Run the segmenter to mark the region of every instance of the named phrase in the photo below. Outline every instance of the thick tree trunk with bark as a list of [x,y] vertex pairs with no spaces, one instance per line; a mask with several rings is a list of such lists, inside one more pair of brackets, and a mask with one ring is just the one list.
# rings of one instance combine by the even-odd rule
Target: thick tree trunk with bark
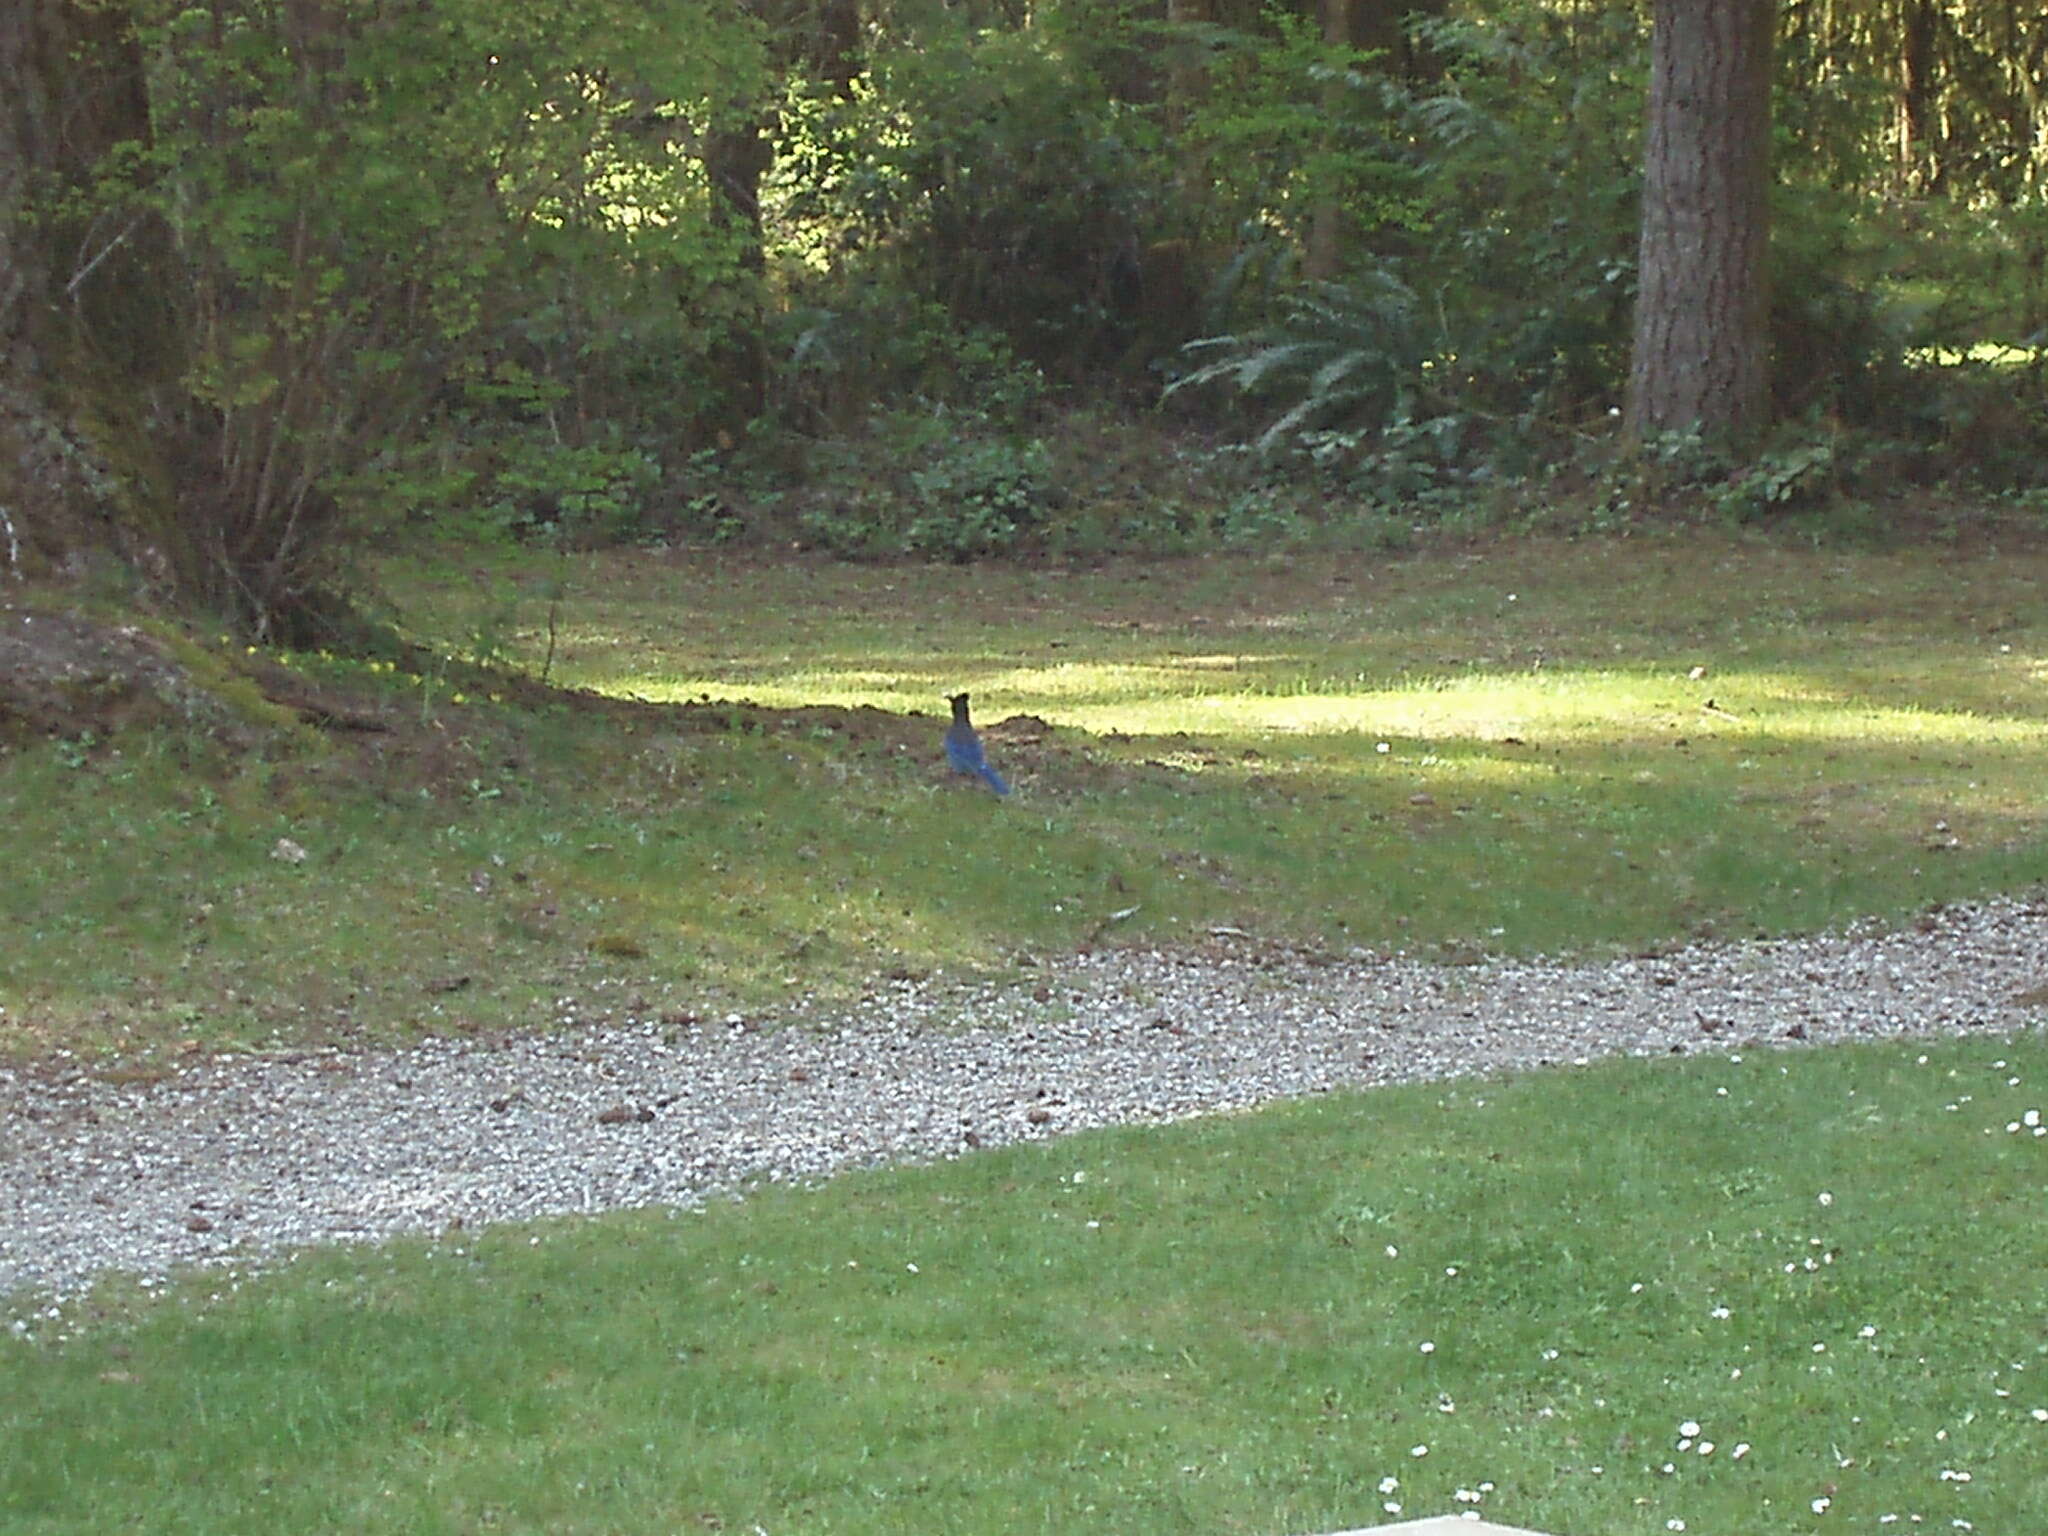
[[[1342,266],[1344,209],[1333,202],[1323,202],[1311,211],[1303,261],[1303,275],[1313,281],[1334,282]],[[1334,48],[1351,45],[1353,0],[1319,0],[1320,23],[1324,42]],[[1342,108],[1343,82],[1334,81],[1324,87],[1325,108],[1333,124]]]
[[1627,424],[1634,435],[1696,428],[1714,440],[1743,446],[1764,426],[1768,402],[1768,301],[1765,263],[1768,236],[1770,56],[1774,13],[1770,0],[1656,0],[1646,144],[1639,282]]
[[155,264],[169,248],[161,222],[139,211],[29,218],[30,200],[54,187],[82,184],[110,146],[125,139],[147,142],[148,120],[142,61],[118,9],[79,4],[76,0],[18,0],[0,9],[0,580],[74,563],[105,549],[159,578],[170,576],[168,503],[141,463],[143,433],[127,431],[139,385],[161,369],[167,344]]
[[714,355],[714,365],[720,369],[732,430],[742,428],[765,409],[769,361],[766,349],[763,287],[766,267],[760,193],[762,181],[774,160],[767,122],[743,120],[707,134],[702,155],[713,194],[714,218],[739,241],[743,313]]
[[48,110],[37,60],[36,7],[24,5],[0,17],[0,114],[0,376],[12,381],[31,365],[34,322],[47,308],[48,276],[40,248],[21,222],[30,177],[38,168],[38,144],[45,134]]

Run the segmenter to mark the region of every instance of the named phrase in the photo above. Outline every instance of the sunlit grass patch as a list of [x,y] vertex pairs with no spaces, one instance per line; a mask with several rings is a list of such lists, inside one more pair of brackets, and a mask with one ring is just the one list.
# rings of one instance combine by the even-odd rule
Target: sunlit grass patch
[[[1457,954],[1650,946],[1689,935],[1799,930],[2037,883],[2048,869],[2048,808],[2038,792],[2048,728],[2042,552],[1817,554],[1692,534],[1668,540],[1519,544],[1391,562],[1203,560],[1077,572],[793,566],[622,553],[571,559],[559,609],[521,558],[419,555],[390,570],[393,594],[418,632],[460,657],[493,620],[492,651],[527,672],[657,708],[575,700],[431,665],[422,677],[329,658],[287,658],[306,678],[388,714],[386,734],[295,733],[237,756],[175,737],[37,747],[0,762],[0,810],[35,857],[0,884],[0,916],[27,940],[0,953],[0,1051],[28,1055],[60,1041],[235,1044],[530,1026],[584,1006],[749,1007],[845,999],[877,971],[1001,971],[1018,958],[1105,939],[1180,944],[1219,924],[1302,943]],[[964,688],[1015,796],[1001,803],[945,772],[939,750],[945,694]]]
[[0,1338],[0,1497],[12,1531],[347,1529],[983,1531],[1316,1531],[1465,1511],[1566,1536],[1846,1528],[2036,1529],[2048,1475],[2048,1340],[2041,1335],[2048,1047],[2029,1037],[1644,1062],[1352,1095],[1170,1128],[1100,1132],[925,1169],[843,1176],[817,1192],[770,1190],[696,1214],[641,1213],[316,1253],[260,1279],[205,1273],[150,1301],[123,1289],[23,1320],[31,1342]]

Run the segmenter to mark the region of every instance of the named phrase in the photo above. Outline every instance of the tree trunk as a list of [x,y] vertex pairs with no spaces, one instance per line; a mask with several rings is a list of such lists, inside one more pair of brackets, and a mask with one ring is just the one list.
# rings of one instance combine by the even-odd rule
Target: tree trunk
[[73,565],[99,552],[112,552],[156,579],[171,580],[173,521],[140,421],[139,394],[148,383],[174,370],[175,327],[167,323],[161,264],[169,255],[168,234],[153,214],[107,207],[92,216],[30,211],[31,199],[51,189],[83,186],[109,147],[125,139],[147,144],[149,125],[142,59],[118,9],[63,0],[18,0],[0,11],[0,580]]
[[[1168,32],[1166,39],[1166,93],[1164,122],[1169,139],[1178,136],[1200,104],[1206,89],[1206,64],[1203,51],[1188,33],[1213,21],[1212,0],[1164,0]],[[1191,160],[1183,159],[1183,178],[1190,176]]]
[[[1335,200],[1324,200],[1311,210],[1303,260],[1303,275],[1311,281],[1330,282],[1336,279],[1342,266],[1344,209]],[[1319,0],[1320,20],[1323,41],[1332,47],[1347,47],[1351,41],[1353,0]],[[1342,110],[1344,86],[1342,81],[1333,81],[1324,88],[1326,122],[1333,126]]]
[[1931,153],[1930,115],[1933,107],[1938,67],[1934,55],[1935,20],[1930,0],[1909,0],[1899,54],[1899,89],[1896,103],[1899,189],[1906,197],[1928,193],[1941,172],[1941,158]]
[[1770,60],[1774,12],[1769,0],[1656,0],[1645,158],[1639,280],[1627,422],[1631,435],[1696,429],[1711,439],[1742,449],[1765,424],[1768,398],[1768,312],[1765,262],[1768,236]]
[[854,81],[858,77],[862,63],[860,6],[857,0],[818,0],[808,53],[814,78],[830,84],[836,97],[843,101],[852,99]]
[[772,163],[773,151],[766,122],[744,119],[706,134],[703,157],[713,196],[713,218],[736,240],[738,274],[728,334],[713,355],[713,365],[721,372],[728,431],[744,427],[765,409],[768,372],[764,313],[765,251],[760,196],[761,183]]
[[1440,19],[1447,8],[1447,0],[1352,0],[1348,40],[1354,47],[1379,53],[1381,70],[1413,86],[1439,79],[1442,71],[1441,59],[1424,44],[1418,42],[1412,31],[1416,19]]
[[47,91],[37,50],[37,7],[24,5],[0,18],[0,99],[7,104],[0,112],[0,376],[12,381],[32,369],[36,327],[48,304],[48,271],[40,246],[22,222],[30,175],[44,169],[39,149],[47,137]]

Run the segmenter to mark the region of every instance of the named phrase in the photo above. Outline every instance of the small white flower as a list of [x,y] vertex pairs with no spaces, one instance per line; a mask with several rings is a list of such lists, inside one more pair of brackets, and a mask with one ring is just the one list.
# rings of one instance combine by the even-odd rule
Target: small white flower
[[2031,1411],[2031,1417],[2038,1422],[2048,1423],[2048,1407],[2037,1407]]
[[1874,1337],[1877,1331],[1874,1325],[1866,1325],[1859,1330],[1858,1338],[1868,1339]]
[[1388,1500],[1383,1503],[1383,1510],[1389,1514],[1400,1514],[1403,1507],[1399,1501]]
[[1433,1341],[1424,1340],[1419,1345],[1419,1352],[1426,1355],[1434,1352],[1436,1347]]
[[1827,1207],[1832,1205],[1834,1201],[1834,1197],[1831,1192],[1823,1190],[1818,1194],[1817,1199],[1818,1203],[1823,1207]]
[[1377,1491],[1384,1495],[1392,1494],[1399,1486],[1399,1479],[1389,1474],[1383,1477],[1377,1487]]
[[1812,1499],[1810,1507],[1816,1515],[1825,1513],[1830,1506],[1831,1500],[1823,1496]]
[[1686,1420],[1678,1428],[1678,1433],[1683,1437],[1690,1438],[1698,1436],[1701,1431],[1701,1426],[1696,1420]]
[[1426,1456],[1430,1450],[1427,1444],[1419,1444],[1412,1447],[1409,1453],[1413,1458],[1420,1458]]
[[1398,1257],[1399,1251],[1396,1246],[1390,1244],[1385,1247],[1386,1256],[1390,1258],[1394,1258]]
[[1667,1519],[1666,1529],[1675,1532],[1682,1532],[1686,1530],[1686,1522],[1681,1518],[1675,1518]]
[[1641,1282],[1631,1283],[1630,1289],[1630,1294],[1639,1294],[1645,1288]]
[[1752,1448],[1748,1442],[1738,1442],[1731,1451],[1731,1459],[1740,1459],[1746,1456]]
[[1718,1320],[1728,1319],[1731,1315],[1730,1309],[1724,1305],[1715,1307],[1709,1315]]
[[1697,1452],[1702,1456],[1708,1456],[1712,1454],[1715,1448],[1715,1443],[1709,1440],[1701,1440],[1697,1447]]

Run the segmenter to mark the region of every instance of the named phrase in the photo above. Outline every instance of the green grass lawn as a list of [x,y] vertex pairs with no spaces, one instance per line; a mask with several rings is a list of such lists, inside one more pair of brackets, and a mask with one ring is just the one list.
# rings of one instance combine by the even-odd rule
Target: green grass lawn
[[264,1277],[198,1276],[151,1300],[112,1289],[0,1349],[0,1510],[9,1533],[310,1531],[417,1532],[1210,1532],[1278,1536],[1468,1509],[1563,1536],[1845,1531],[2048,1530],[2048,1143],[2029,1124],[2048,1103],[2048,1048],[2039,1036],[1595,1066],[1498,1082],[1374,1091],[1175,1127],[1086,1134],[928,1168],[864,1174],[685,1215],[635,1214],[316,1253]]
[[[452,657],[423,678],[316,656],[289,659],[305,685],[384,715],[379,733],[269,725],[252,748],[191,728],[49,744],[0,756],[0,807],[19,857],[0,886],[0,1053],[121,1050],[143,1076],[154,1050],[548,1025],[564,1013],[832,1003],[880,972],[985,972],[1101,937],[1176,944],[1218,923],[1309,943],[1445,954],[1611,948],[1801,928],[2037,884],[2047,871],[2048,552],[1800,550],[1700,533],[1631,541],[1522,543],[1388,560],[1219,560],[1074,572],[865,569],[610,553],[567,565],[417,551],[386,573],[406,624]],[[199,1274],[149,1298],[118,1282],[51,1315],[9,1302],[27,1337],[0,1340],[0,1529],[7,1531],[1209,1531],[1275,1536],[1465,1509],[1568,1536],[2048,1528],[2048,1138],[2038,1137],[2048,1046],[2028,1038],[1600,1066],[1497,1083],[1387,1090],[1170,1128],[1100,1133],[680,1214],[644,1213],[309,1254],[271,1275]],[[965,687],[1018,794],[1003,803],[947,781],[937,762],[943,693]],[[543,584],[566,577],[550,673],[607,697],[566,698],[461,666],[465,651],[538,672],[549,645]]]
[[[879,972],[989,972],[1096,938],[1176,944],[1217,924],[1310,944],[1445,954],[1639,948],[1704,934],[1798,931],[2036,883],[2048,874],[2048,614],[2039,603],[2048,550],[1815,551],[1696,532],[1636,540],[1528,541],[1408,557],[1232,558],[1077,571],[788,565],[636,551],[548,560],[415,551],[384,571],[397,613],[433,644],[539,672],[549,647],[545,584],[564,581],[550,678],[652,703],[595,709],[448,667],[419,678],[311,656],[293,660],[308,683],[381,702],[400,728],[378,735],[292,730],[249,752],[168,732],[0,757],[0,815],[35,854],[0,884],[0,1052],[365,1038],[532,1025],[561,1005],[593,1012],[637,996],[651,1009],[833,1003]],[[1018,794],[1003,803],[947,778],[938,755],[944,693],[965,687]],[[303,864],[275,858],[280,838],[307,850]]]

